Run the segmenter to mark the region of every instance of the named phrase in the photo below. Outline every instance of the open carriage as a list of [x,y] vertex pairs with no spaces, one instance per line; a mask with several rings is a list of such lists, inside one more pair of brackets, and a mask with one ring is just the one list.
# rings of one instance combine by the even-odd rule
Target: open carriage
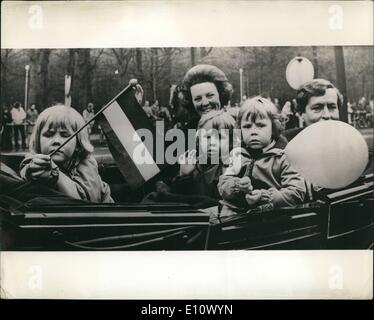
[[[189,205],[180,203],[160,203],[146,204],[136,203],[98,204],[67,203],[45,204],[31,201],[23,203],[6,199],[1,199],[1,238],[2,250],[28,251],[114,250],[237,250],[256,249],[260,250],[279,249],[372,249],[374,240],[373,174],[368,174],[344,189],[320,192],[318,200],[295,207],[272,210],[254,210],[211,224],[208,214]],[[115,176],[116,168],[111,165],[101,164],[101,173],[109,179]]]

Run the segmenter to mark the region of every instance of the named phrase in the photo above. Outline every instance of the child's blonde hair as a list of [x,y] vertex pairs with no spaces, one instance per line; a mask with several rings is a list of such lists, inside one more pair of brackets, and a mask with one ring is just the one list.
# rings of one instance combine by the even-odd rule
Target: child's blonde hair
[[[32,134],[31,134],[29,147],[31,153],[41,153],[40,136],[43,129],[47,124],[49,128],[53,126],[61,127],[70,131],[75,132],[85,124],[83,117],[72,107],[68,107],[62,104],[57,104],[46,109],[40,113],[36,121]],[[88,131],[85,129],[76,135],[77,145],[76,149],[79,160],[83,159],[93,152],[93,147],[89,139]]]
[[225,111],[221,109],[222,110],[213,110],[202,116],[198,123],[198,129],[207,128],[212,128],[217,130],[224,129],[234,129],[235,127],[235,121],[233,117],[228,113]]
[[237,119],[237,126],[240,130],[242,121],[245,120],[256,121],[257,117],[261,119],[268,118],[272,121],[272,137],[274,140],[278,139],[281,134],[283,129],[282,120],[281,116],[277,108],[271,101],[260,96],[259,96],[246,100],[240,107]]
[[[234,139],[234,130],[236,126],[236,123],[233,117],[229,113],[222,109],[220,110],[214,110],[210,111],[202,116],[198,123],[197,130],[206,129],[214,129],[218,131],[224,129],[229,130],[229,150],[232,150],[235,142]],[[197,142],[198,145],[198,139]]]

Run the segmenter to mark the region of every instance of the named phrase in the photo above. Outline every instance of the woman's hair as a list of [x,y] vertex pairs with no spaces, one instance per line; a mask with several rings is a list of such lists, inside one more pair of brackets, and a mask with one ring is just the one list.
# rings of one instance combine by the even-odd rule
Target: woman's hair
[[[218,131],[226,129],[229,133],[229,150],[232,150],[234,143],[234,129],[236,128],[236,124],[234,119],[229,113],[224,110],[213,110],[205,114],[201,117],[198,123],[197,129],[199,130],[204,129],[208,130],[209,129],[214,129]],[[197,141],[198,144],[198,138]]]
[[[32,133],[30,139],[30,144],[29,148],[31,153],[41,153],[40,136],[42,131],[45,126],[51,127],[55,126],[64,128],[72,132],[75,132],[85,124],[83,117],[72,107],[68,107],[62,104],[58,104],[48,108],[41,112],[37,119]],[[93,152],[93,147],[89,139],[88,130],[82,130],[76,135],[77,143],[76,150],[78,154],[79,160],[83,159]]]
[[258,96],[247,100],[240,107],[238,116],[237,121],[237,126],[240,130],[242,121],[245,120],[256,121],[257,117],[261,119],[268,118],[271,120],[272,126],[272,139],[277,140],[281,134],[283,130],[282,119],[280,114],[277,108],[271,101],[260,96]]
[[210,82],[216,85],[219,96],[221,107],[227,105],[231,97],[233,90],[232,86],[229,82],[225,74],[220,69],[216,67],[211,65],[201,64],[193,67],[188,71],[184,77],[182,85],[182,91],[185,99],[188,106],[193,106],[191,93],[190,89],[193,85],[206,82]]
[[311,81],[304,84],[297,92],[297,107],[299,112],[304,113],[305,109],[308,104],[311,97],[316,96],[321,96],[325,95],[327,89],[335,89],[337,96],[338,109],[340,110],[343,104],[343,96],[339,91],[331,82],[324,79],[315,79]]

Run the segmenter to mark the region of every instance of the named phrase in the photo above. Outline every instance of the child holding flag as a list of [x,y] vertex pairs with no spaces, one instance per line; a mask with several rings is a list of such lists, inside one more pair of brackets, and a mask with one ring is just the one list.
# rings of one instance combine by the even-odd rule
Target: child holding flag
[[48,185],[65,194],[73,198],[86,200],[93,202],[103,202],[108,203],[113,202],[108,184],[102,181],[98,171],[98,166],[96,161],[92,155],[93,147],[90,143],[87,128],[79,132],[76,137],[51,156],[49,155],[56,150],[75,132],[85,124],[83,117],[74,109],[61,104],[57,104],[44,110],[39,116],[30,139],[30,153],[21,164],[21,169],[20,174],[25,180],[37,182]]

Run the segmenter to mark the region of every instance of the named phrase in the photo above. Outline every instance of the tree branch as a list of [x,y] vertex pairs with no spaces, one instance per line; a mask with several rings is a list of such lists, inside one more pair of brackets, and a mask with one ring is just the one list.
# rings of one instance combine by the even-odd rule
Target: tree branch
[[206,55],[204,56],[207,56],[213,51],[214,47],[210,47],[206,52]]
[[104,49],[101,49],[99,52],[99,53],[91,65],[91,70],[95,69],[95,68],[100,57],[104,51]]

